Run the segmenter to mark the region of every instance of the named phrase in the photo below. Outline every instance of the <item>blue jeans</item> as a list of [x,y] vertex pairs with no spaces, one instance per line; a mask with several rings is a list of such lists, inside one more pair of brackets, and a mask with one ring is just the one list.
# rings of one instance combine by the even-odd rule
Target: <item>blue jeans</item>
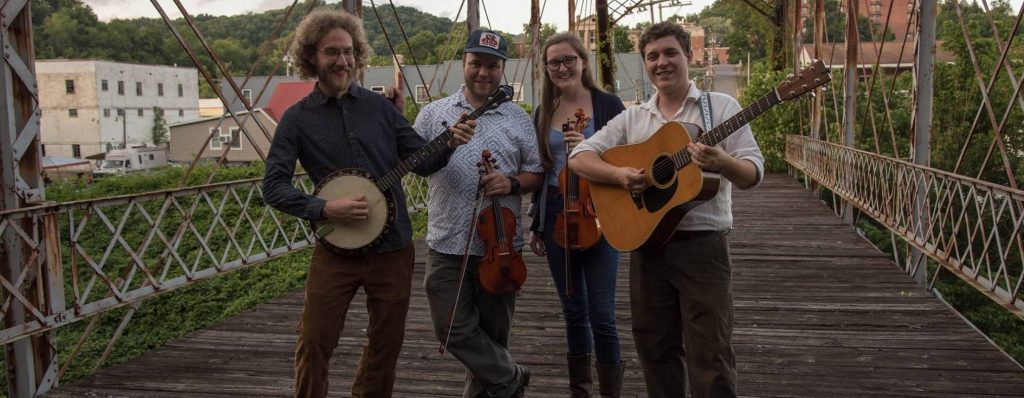
[[615,295],[618,263],[620,255],[604,238],[587,250],[574,250],[571,254],[571,274],[573,291],[571,296],[565,295],[565,251],[554,241],[554,231],[557,215],[561,213],[563,205],[561,196],[555,187],[550,187],[546,206],[544,242],[548,264],[559,295],[566,324],[566,334],[569,356],[583,356],[595,351],[597,364],[617,367],[620,363],[620,348],[615,317]]

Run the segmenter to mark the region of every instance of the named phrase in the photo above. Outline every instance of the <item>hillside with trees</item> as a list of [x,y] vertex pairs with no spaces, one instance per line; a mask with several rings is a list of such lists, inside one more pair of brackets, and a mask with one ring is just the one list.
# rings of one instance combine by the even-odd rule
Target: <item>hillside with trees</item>
[[[161,65],[193,65],[192,61],[161,18],[116,19],[106,22],[99,20],[91,8],[79,0],[32,0],[33,38],[37,59],[93,59]],[[285,9],[231,16],[192,15],[197,27],[232,76],[245,76],[258,58],[254,75],[270,75],[275,65],[284,56],[293,31],[310,7],[340,8],[339,4],[324,4],[324,0],[307,0],[295,6],[282,28],[282,32],[274,42],[266,43],[285,14]],[[371,64],[389,65],[391,51],[381,25],[385,26],[396,53],[405,55],[405,63],[436,63],[438,58],[457,59],[461,56],[461,48],[466,37],[464,24],[454,25],[450,19],[421,12],[413,7],[388,5],[375,8],[363,7],[363,22],[372,51]],[[181,17],[172,22],[207,69],[214,70],[213,62],[203,49],[200,41]],[[415,53],[410,53],[398,24],[399,19]],[[442,52],[450,34],[459,40],[448,45],[448,50]],[[284,74],[283,67],[276,74]]]

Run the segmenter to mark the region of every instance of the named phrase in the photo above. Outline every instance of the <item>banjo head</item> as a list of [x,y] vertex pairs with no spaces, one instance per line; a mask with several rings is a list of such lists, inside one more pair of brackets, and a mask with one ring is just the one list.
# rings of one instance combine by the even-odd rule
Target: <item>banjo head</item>
[[352,223],[338,223],[326,220],[319,220],[312,223],[314,234],[320,243],[333,252],[344,255],[362,254],[376,244],[389,231],[395,220],[395,203],[393,197],[379,190],[372,175],[368,171],[357,169],[343,169],[331,174],[318,185],[314,193],[316,197],[329,201],[364,195],[369,208],[368,218],[362,222]]

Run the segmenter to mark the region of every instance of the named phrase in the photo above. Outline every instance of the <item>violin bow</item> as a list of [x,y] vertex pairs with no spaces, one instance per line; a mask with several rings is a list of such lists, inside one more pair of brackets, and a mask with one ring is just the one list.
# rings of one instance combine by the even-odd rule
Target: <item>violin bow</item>
[[477,224],[475,221],[482,201],[481,194],[483,190],[482,179],[482,170],[480,178],[479,176],[475,198],[475,206],[469,219],[471,226],[467,229],[469,234],[466,239],[467,242],[463,253],[459,276],[459,280],[451,310],[448,317],[445,336],[438,348],[439,354],[444,354],[450,339],[451,329],[453,325],[455,312],[457,311],[459,301],[469,259],[469,251],[475,237]]

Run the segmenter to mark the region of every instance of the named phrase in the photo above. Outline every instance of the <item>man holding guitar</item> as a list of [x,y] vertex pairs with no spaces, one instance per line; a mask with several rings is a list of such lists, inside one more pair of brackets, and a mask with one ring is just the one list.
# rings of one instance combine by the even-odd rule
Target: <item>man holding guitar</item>
[[[631,253],[630,296],[636,347],[644,370],[648,395],[653,398],[685,396],[687,371],[693,397],[736,397],[736,375],[734,353],[731,343],[733,318],[730,261],[726,236],[732,226],[731,191],[733,183],[743,190],[758,185],[763,177],[763,157],[747,124],[712,147],[699,142],[694,135],[684,152],[704,171],[719,173],[724,178],[712,199],[689,210],[678,224],[668,226],[674,230],[666,244],[647,245]],[[672,169],[657,163],[652,167],[615,166],[601,156],[614,147],[644,142],[668,122],[684,122],[704,126],[704,113],[709,115],[712,123],[720,123],[741,110],[736,100],[722,93],[710,93],[707,109],[702,112],[701,93],[688,78],[688,64],[692,58],[689,35],[676,23],[664,22],[652,26],[643,33],[639,42],[647,73],[658,93],[645,104],[628,109],[574,149],[569,164],[570,168],[595,184],[630,192],[637,198],[652,199],[640,193],[659,182],[654,174]],[[594,193],[599,217],[605,230],[621,228],[602,216],[601,211],[623,211],[629,209],[601,209],[596,189]],[[637,208],[651,203],[637,201]]]
[[[475,212],[479,185],[491,204],[496,204],[513,214],[509,219],[521,226],[521,195],[541,187],[543,177],[536,137],[530,118],[523,109],[512,103],[505,103],[480,115],[478,128],[472,142],[454,154],[446,167],[429,177],[429,213],[427,243],[430,248],[424,284],[436,336],[458,360],[466,366],[468,374],[463,396],[468,398],[485,397],[521,397],[529,380],[529,372],[512,358],[509,347],[517,286],[505,293],[497,294],[486,291],[480,280],[482,259],[487,251],[481,238],[484,232],[475,227],[485,211]],[[498,33],[487,30],[476,30],[469,35],[463,60],[464,86],[456,93],[428,104],[419,113],[414,127],[421,133],[432,133],[426,128],[480,106],[501,85],[507,54],[507,40]],[[488,150],[498,169],[480,178],[479,166],[483,150]],[[504,251],[522,251],[523,239],[517,227]],[[467,263],[462,262],[467,252]]]
[[[292,185],[296,161],[300,162],[317,186],[330,175],[342,169],[359,168],[380,178],[428,144],[410,125],[396,105],[403,106],[400,86],[392,101],[352,83],[363,73],[367,63],[369,49],[360,19],[341,11],[318,10],[308,14],[296,29],[294,41],[290,50],[301,78],[318,78],[315,88],[309,95],[286,111],[277,128],[267,157],[263,188],[264,202],[283,212],[315,222],[331,222],[344,226],[358,226],[374,215],[366,194],[327,199],[302,193]],[[385,232],[378,243],[359,252],[341,253],[318,242],[312,255],[295,354],[295,397],[323,397],[327,395],[329,361],[341,333],[349,305],[361,285],[366,293],[369,318],[368,341],[358,366],[352,388],[352,397],[391,397],[396,363],[404,339],[405,321],[409,306],[414,260],[411,225],[400,183],[386,193],[396,201],[394,226]],[[428,175],[444,166],[456,147],[469,142],[474,133],[476,122],[471,120],[448,129],[452,135],[446,147],[411,169],[419,175]]]

